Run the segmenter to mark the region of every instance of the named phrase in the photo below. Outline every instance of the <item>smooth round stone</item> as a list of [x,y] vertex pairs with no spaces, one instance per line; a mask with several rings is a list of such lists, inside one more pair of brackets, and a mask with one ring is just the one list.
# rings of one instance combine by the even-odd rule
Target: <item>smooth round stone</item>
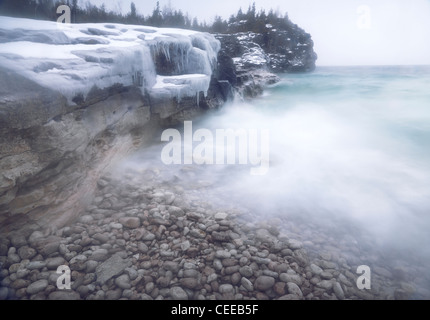
[[30,284],[27,288],[27,293],[31,295],[43,291],[48,285],[48,280],[44,279],[40,279],[42,280],[39,280]]
[[191,246],[190,242],[187,240],[183,242],[182,242],[180,246],[181,248],[181,250],[185,251],[189,249]]
[[25,236],[21,234],[13,234],[10,236],[10,240],[13,247],[18,248],[19,248],[26,245],[27,243]]
[[132,268],[129,267],[125,269],[125,271],[128,275],[131,281],[135,280],[138,276],[138,271]]
[[170,297],[174,300],[188,300],[188,296],[186,292],[180,287],[173,287],[172,289],[171,287],[169,294],[170,292]]
[[290,239],[289,241],[288,239],[288,243],[289,249],[290,247],[293,251],[294,250],[302,248],[303,245],[302,244],[300,241],[292,239]]
[[218,276],[216,273],[211,273],[213,274],[208,275],[207,279],[207,283],[211,283],[213,281],[217,280]]
[[242,277],[241,280],[241,285],[248,291],[252,292],[254,289],[254,287],[251,281],[245,277]]
[[224,259],[229,258],[231,257],[231,253],[225,250],[217,250],[215,254],[215,257],[220,259]]
[[115,283],[119,288],[124,289],[129,289],[131,288],[129,275],[127,274],[123,274],[121,275],[115,279]]
[[107,259],[108,255],[108,250],[106,249],[100,248],[95,250],[94,250],[90,257],[89,258],[90,260],[99,261],[103,261]]
[[138,250],[143,253],[145,253],[149,251],[149,250],[148,246],[144,243],[143,242],[139,242],[138,245]]
[[120,288],[113,290],[109,290],[106,292],[105,299],[108,300],[117,300],[121,298],[122,294],[122,289],[118,289]]
[[9,289],[6,287],[0,287],[0,300],[6,300],[9,294]]
[[18,263],[22,260],[21,259],[19,255],[15,253],[9,253],[8,255],[8,259],[9,263],[13,264]]
[[35,242],[35,241],[44,237],[43,233],[40,231],[34,231],[30,236],[28,239],[29,243],[31,244]]
[[18,278],[25,278],[30,272],[30,270],[26,269],[19,269],[18,271],[17,269],[16,276]]
[[74,291],[64,290],[61,291],[55,291],[50,293],[48,297],[49,300],[79,300],[80,298],[80,294]]
[[216,268],[214,269],[219,271],[222,270],[223,266],[221,261],[219,259],[215,259],[213,262],[213,267]]
[[48,258],[46,261],[46,267],[51,270],[53,269],[57,269],[60,265],[62,265],[66,264],[66,260],[62,257],[55,257],[51,258]]
[[265,291],[269,289],[275,284],[275,279],[272,277],[263,275],[261,276],[260,276],[255,280],[254,285],[255,289],[261,291]]
[[141,223],[139,218],[137,217],[123,217],[119,219],[119,222],[124,226],[128,228],[133,229],[140,227]]
[[180,282],[181,286],[189,289],[193,289],[197,287],[198,285],[199,284],[197,279],[193,278],[183,278],[179,280],[181,281]]
[[214,219],[219,220],[223,220],[227,218],[228,216],[228,214],[224,212],[219,212],[214,215]]
[[86,260],[85,269],[86,273],[91,273],[95,271],[99,263],[97,261],[93,260],[88,260],[87,262]]
[[233,285],[238,285],[240,282],[242,277],[240,273],[238,272],[236,272],[231,275],[231,281]]
[[21,279],[16,279],[10,284],[10,288],[18,290],[19,289],[27,287],[31,282],[29,280]]
[[201,274],[195,269],[185,269],[183,273],[183,277],[187,277],[196,278]]
[[296,285],[301,285],[303,280],[302,279],[299,275],[295,274],[281,273],[279,277],[281,281],[286,282],[284,283],[292,282],[298,284]]
[[155,286],[154,282],[149,282],[145,284],[145,291],[149,293],[151,293]]
[[311,271],[312,273],[316,275],[320,275],[323,271],[323,269],[318,266],[314,264],[312,264],[310,265]]
[[297,284],[293,282],[289,282],[288,281],[287,286],[288,293],[293,294],[300,297],[303,297],[303,294],[301,290]]
[[327,280],[323,280],[319,282],[315,285],[318,287],[328,291],[329,290],[331,289],[333,285],[332,281]]
[[19,255],[21,259],[29,259],[33,258],[37,254],[36,250],[28,246],[23,246],[18,249],[18,255]]
[[123,228],[123,225],[121,223],[117,223],[113,222],[108,225],[113,229],[117,229],[118,230]]
[[345,299],[345,295],[343,290],[341,286],[338,282],[335,282],[333,285],[333,290],[336,296],[339,300],[341,300]]
[[95,219],[90,215],[84,215],[80,217],[78,221],[84,224],[87,224],[93,221]]
[[16,273],[19,269],[23,269],[24,267],[24,265],[20,263],[15,263],[11,265],[8,270],[9,270],[9,274]]
[[328,280],[333,278],[333,276],[330,272],[324,271],[320,274],[321,279],[322,278]]
[[221,284],[219,287],[219,292],[223,294],[228,293],[233,293],[234,291],[234,287],[230,284]]

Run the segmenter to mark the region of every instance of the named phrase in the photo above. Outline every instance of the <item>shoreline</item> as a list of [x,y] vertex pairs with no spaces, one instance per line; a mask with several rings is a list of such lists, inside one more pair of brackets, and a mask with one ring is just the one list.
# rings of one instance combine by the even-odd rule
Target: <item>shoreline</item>
[[[106,175],[98,181],[98,188],[93,202],[74,223],[60,229],[35,231],[30,235],[12,234],[8,242],[3,239],[0,253],[2,286],[0,299],[142,300],[344,300],[427,299],[430,295],[424,284],[419,283],[419,266],[399,265],[388,270],[378,252],[365,243],[350,234],[346,234],[343,241],[337,242],[324,230],[305,221],[301,223],[290,217],[253,220],[248,210],[232,206],[223,199],[217,199],[209,183],[196,179],[194,186],[180,185],[186,178],[199,176],[198,169],[184,165],[174,177],[163,176],[165,167],[137,168],[125,167]],[[357,268],[361,261],[370,262],[371,273],[371,290],[357,288]],[[58,275],[55,270],[61,265],[67,265],[71,271],[71,290],[59,290],[56,286]]]

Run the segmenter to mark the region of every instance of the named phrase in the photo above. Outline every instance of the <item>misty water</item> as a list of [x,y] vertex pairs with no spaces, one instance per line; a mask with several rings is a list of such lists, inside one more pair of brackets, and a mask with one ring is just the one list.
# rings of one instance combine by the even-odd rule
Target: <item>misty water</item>
[[[152,146],[137,153],[126,165],[142,168],[158,167],[167,184],[180,185],[190,193],[197,186],[204,185],[209,201],[213,201],[215,208],[233,204],[247,211],[249,221],[260,221],[278,217],[290,222],[279,227],[288,233],[295,224],[308,224],[335,239],[353,235],[359,243],[361,238],[366,239],[366,246],[360,257],[367,264],[365,249],[374,250],[380,249],[385,253],[426,264],[430,259],[430,153],[430,67],[320,67],[311,74],[283,74],[280,82],[266,90],[263,96],[249,102],[238,100],[193,122],[193,130],[204,128],[214,133],[218,129],[243,129],[248,132],[268,130],[270,136],[269,153],[269,171],[263,175],[250,175],[250,168],[259,166],[254,164],[194,164],[166,165],[160,160],[161,150],[167,143],[159,140]],[[302,241],[312,241],[313,231],[299,233]],[[194,148],[201,142],[194,142]],[[182,172],[194,172],[186,175]]]

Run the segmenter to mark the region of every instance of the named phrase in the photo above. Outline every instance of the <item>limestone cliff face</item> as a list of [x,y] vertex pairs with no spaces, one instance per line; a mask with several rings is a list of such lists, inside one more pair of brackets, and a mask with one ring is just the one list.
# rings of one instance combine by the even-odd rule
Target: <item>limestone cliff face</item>
[[191,118],[205,109],[219,107],[226,99],[218,89],[219,83],[215,76],[219,43],[212,35],[185,30],[148,28],[136,26],[94,24],[66,26],[58,29],[56,23],[0,17],[0,101],[0,229],[3,234],[18,228],[32,229],[61,227],[75,219],[92,198],[97,181],[104,170],[153,137],[153,131],[160,125]]
[[1,154],[0,161],[1,172],[0,179],[0,225],[3,233],[19,227],[35,228],[40,225],[42,228],[60,226],[76,218],[80,211],[92,198],[92,194],[99,176],[103,170],[142,143],[145,138],[145,130],[150,120],[150,109],[136,88],[111,88],[105,99],[95,99],[86,108],[72,107],[68,106],[65,98],[56,92],[42,87],[10,71],[0,70],[2,96],[0,103],[1,116],[0,145]]

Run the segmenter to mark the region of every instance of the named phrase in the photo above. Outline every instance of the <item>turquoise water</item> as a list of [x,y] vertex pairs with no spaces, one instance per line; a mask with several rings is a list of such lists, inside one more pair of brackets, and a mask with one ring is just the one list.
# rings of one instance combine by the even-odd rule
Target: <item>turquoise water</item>
[[[269,171],[264,175],[250,175],[249,165],[199,165],[194,163],[188,166],[197,171],[188,182],[183,179],[179,182],[186,189],[192,190],[194,181],[208,180],[208,189],[221,195],[225,203],[231,202],[242,207],[248,208],[253,215],[262,219],[282,216],[294,219],[298,217],[307,221],[323,225],[337,223],[334,228],[347,230],[351,226],[371,236],[372,243],[391,246],[408,253],[416,253],[430,258],[430,197],[430,67],[321,67],[311,74],[283,74],[279,83],[267,89],[263,96],[250,102],[244,102],[239,99],[218,111],[193,122],[193,129],[204,128],[213,133],[218,129],[267,130],[270,134],[269,157]],[[160,160],[160,144],[152,155],[145,150],[145,156],[152,164]],[[169,169],[171,177],[182,169],[181,165],[167,165],[160,163],[161,167]]]
[[219,169],[210,171],[223,183],[222,188],[228,196],[265,216],[283,214],[307,216],[316,221],[343,219],[348,223],[362,227],[374,236],[375,240],[414,249],[429,241],[430,213],[430,67],[320,67],[312,74],[286,74],[281,76],[281,82],[268,89],[262,97],[249,103],[237,102],[224,108],[220,113],[203,121],[199,126],[207,128],[255,128],[270,131],[270,170],[265,176],[252,176],[238,165],[233,169]]

